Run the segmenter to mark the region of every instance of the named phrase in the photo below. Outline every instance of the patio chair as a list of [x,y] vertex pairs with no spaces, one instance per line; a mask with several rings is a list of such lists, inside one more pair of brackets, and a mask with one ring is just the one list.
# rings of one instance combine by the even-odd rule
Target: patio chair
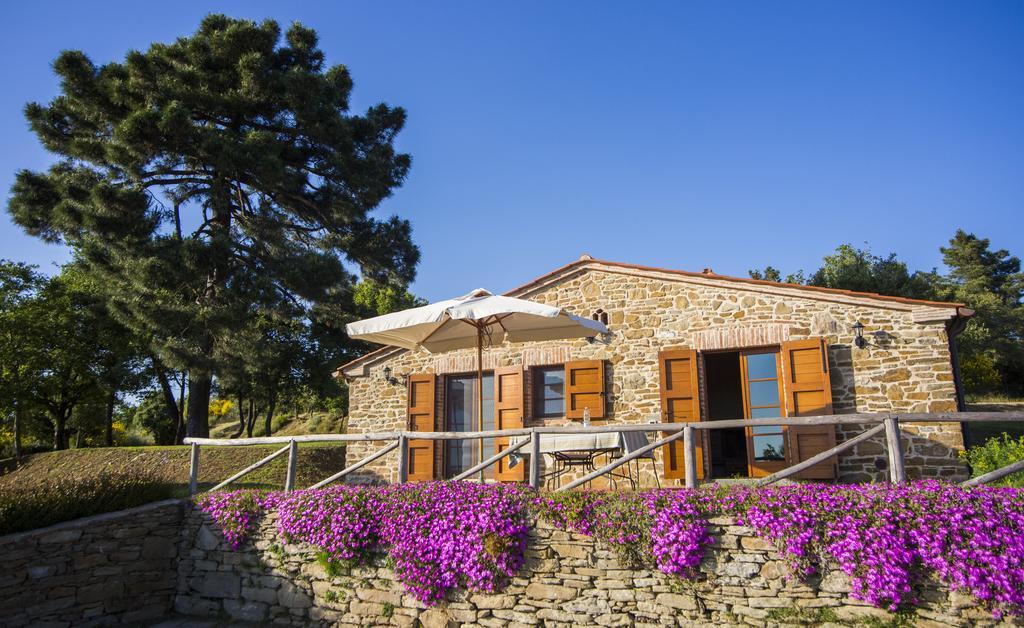
[[[652,469],[658,488],[661,488],[660,479],[657,473],[655,451],[653,449],[618,468],[626,471],[618,474],[615,469],[609,474],[612,478],[619,477],[629,481],[632,489],[636,490],[640,483],[640,461],[650,461]],[[612,460],[619,459],[649,444],[647,437],[644,432],[621,432],[621,439],[622,446],[610,455]],[[635,466],[636,472],[635,478],[632,471]]]

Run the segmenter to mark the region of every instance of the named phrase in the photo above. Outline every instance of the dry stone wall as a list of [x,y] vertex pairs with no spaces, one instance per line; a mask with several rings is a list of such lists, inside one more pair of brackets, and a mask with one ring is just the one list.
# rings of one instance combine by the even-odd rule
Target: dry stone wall
[[[439,607],[427,608],[407,594],[383,560],[371,565],[328,572],[316,561],[316,553],[307,546],[281,544],[272,515],[262,520],[251,544],[238,551],[228,547],[206,515],[194,510],[184,525],[176,607],[179,611],[216,617],[226,615],[241,621],[300,626],[413,626],[522,627],[714,625],[741,626],[886,624],[898,617],[849,598],[847,578],[841,573],[830,571],[806,584],[785,578],[786,566],[775,549],[726,517],[712,520],[712,533],[717,539],[700,567],[701,577],[695,581],[682,581],[653,570],[623,566],[609,548],[591,538],[538,524],[530,537],[526,565],[501,593],[483,595],[454,592]],[[977,608],[975,601],[930,584],[920,592],[922,603],[914,613],[898,618],[921,627],[1019,625],[1023,622],[994,620],[990,614]]]
[[[519,295],[587,317],[599,309],[608,314],[611,339],[591,343],[584,340],[505,344],[487,349],[485,367],[520,365],[527,367],[586,359],[606,359],[609,423],[636,423],[656,420],[660,414],[658,351],[682,345],[703,351],[771,345],[785,341],[824,336],[828,343],[834,412],[939,412],[956,410],[956,393],[944,321],[917,322],[910,306],[835,297],[806,291],[784,293],[768,287],[737,283],[726,286],[587,268]],[[387,365],[396,374],[465,372],[475,369],[475,350],[436,355],[417,350],[369,363],[365,371],[350,379],[350,432],[361,433],[406,429],[406,389],[383,382],[382,370]],[[967,478],[967,468],[957,457],[964,444],[958,424],[908,425],[905,435],[906,461],[911,477]],[[882,437],[859,444],[852,453],[840,456],[840,479],[851,482],[884,480],[888,474]],[[366,467],[354,480],[392,482],[397,476],[394,457],[387,456]],[[347,454],[350,463],[369,454],[381,444],[352,443]],[[528,378],[526,426],[562,424],[564,419],[533,419]],[[869,346],[861,350],[854,345],[852,327],[857,321],[864,323]],[[862,431],[858,426],[837,429],[839,442]],[[438,394],[438,431],[443,430],[443,395]],[[643,469],[644,485],[655,483],[649,463]],[[441,447],[437,447],[436,469],[442,469]],[[655,466],[662,473],[661,452]]]
[[37,530],[0,537],[0,559],[4,567],[0,574],[0,625],[7,627],[25,626],[58,628],[72,626],[145,625],[170,613],[176,582],[179,537],[185,507],[183,500],[168,500],[133,509],[81,519]]

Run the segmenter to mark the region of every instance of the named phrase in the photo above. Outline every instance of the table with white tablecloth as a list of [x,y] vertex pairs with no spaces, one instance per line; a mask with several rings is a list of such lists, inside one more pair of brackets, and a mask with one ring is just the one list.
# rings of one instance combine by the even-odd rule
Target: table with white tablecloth
[[[626,455],[647,445],[648,439],[645,432],[639,431],[627,432],[600,432],[581,434],[539,434],[540,441],[539,448],[540,453],[549,455],[562,465],[552,472],[545,474],[546,478],[563,474],[566,466],[580,466],[592,471],[594,467],[594,459],[600,455],[616,452]],[[513,446],[529,440],[530,436],[511,437],[509,445]],[[521,456],[530,456],[529,447],[523,447],[517,453]]]

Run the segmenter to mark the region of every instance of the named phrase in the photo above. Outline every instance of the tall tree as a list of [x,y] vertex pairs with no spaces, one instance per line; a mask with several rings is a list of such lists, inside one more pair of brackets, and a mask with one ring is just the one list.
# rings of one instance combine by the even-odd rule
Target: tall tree
[[208,405],[219,345],[252,303],[250,276],[262,277],[261,288],[316,312],[319,301],[334,300],[332,326],[351,315],[353,276],[342,264],[347,260],[359,266],[362,276],[403,285],[412,279],[419,252],[410,240],[410,224],[394,217],[380,221],[369,214],[405,178],[411,158],[394,150],[393,140],[404,124],[405,111],[379,104],[362,115],[348,114],[352,81],[345,66],[326,66],[314,31],[294,23],[283,41],[276,21],[255,22],[211,14],[193,35],[128,54],[123,62],[96,66],[80,50],[61,53],[54,65],[63,92],[47,105],[31,103],[25,109],[29,123],[47,149],[62,157],[47,173],[19,171],[8,208],[14,220],[34,236],[70,243],[110,289],[111,306],[117,317],[148,342],[159,361],[189,373],[188,432],[195,437],[208,435]]
[[977,312],[959,338],[965,384],[976,392],[991,392],[999,390],[1016,395],[1024,393],[1024,279],[1019,259],[1005,250],[991,250],[989,240],[958,230],[947,246],[940,249],[949,274],[936,280],[942,298],[964,302]]

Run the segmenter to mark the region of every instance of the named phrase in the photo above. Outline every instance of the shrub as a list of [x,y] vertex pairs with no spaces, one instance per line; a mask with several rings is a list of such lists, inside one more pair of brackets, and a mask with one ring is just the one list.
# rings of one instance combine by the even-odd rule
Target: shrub
[[38,528],[78,518],[120,510],[175,496],[177,488],[174,484],[147,472],[123,470],[113,470],[83,479],[68,477],[37,483],[30,488],[0,490],[0,535]]
[[[972,447],[961,453],[962,457],[970,464],[974,478],[1024,459],[1024,436],[1015,439],[1004,432],[1001,436],[990,438],[985,443]],[[1000,486],[1024,487],[1024,472],[1017,472],[992,484]]]

